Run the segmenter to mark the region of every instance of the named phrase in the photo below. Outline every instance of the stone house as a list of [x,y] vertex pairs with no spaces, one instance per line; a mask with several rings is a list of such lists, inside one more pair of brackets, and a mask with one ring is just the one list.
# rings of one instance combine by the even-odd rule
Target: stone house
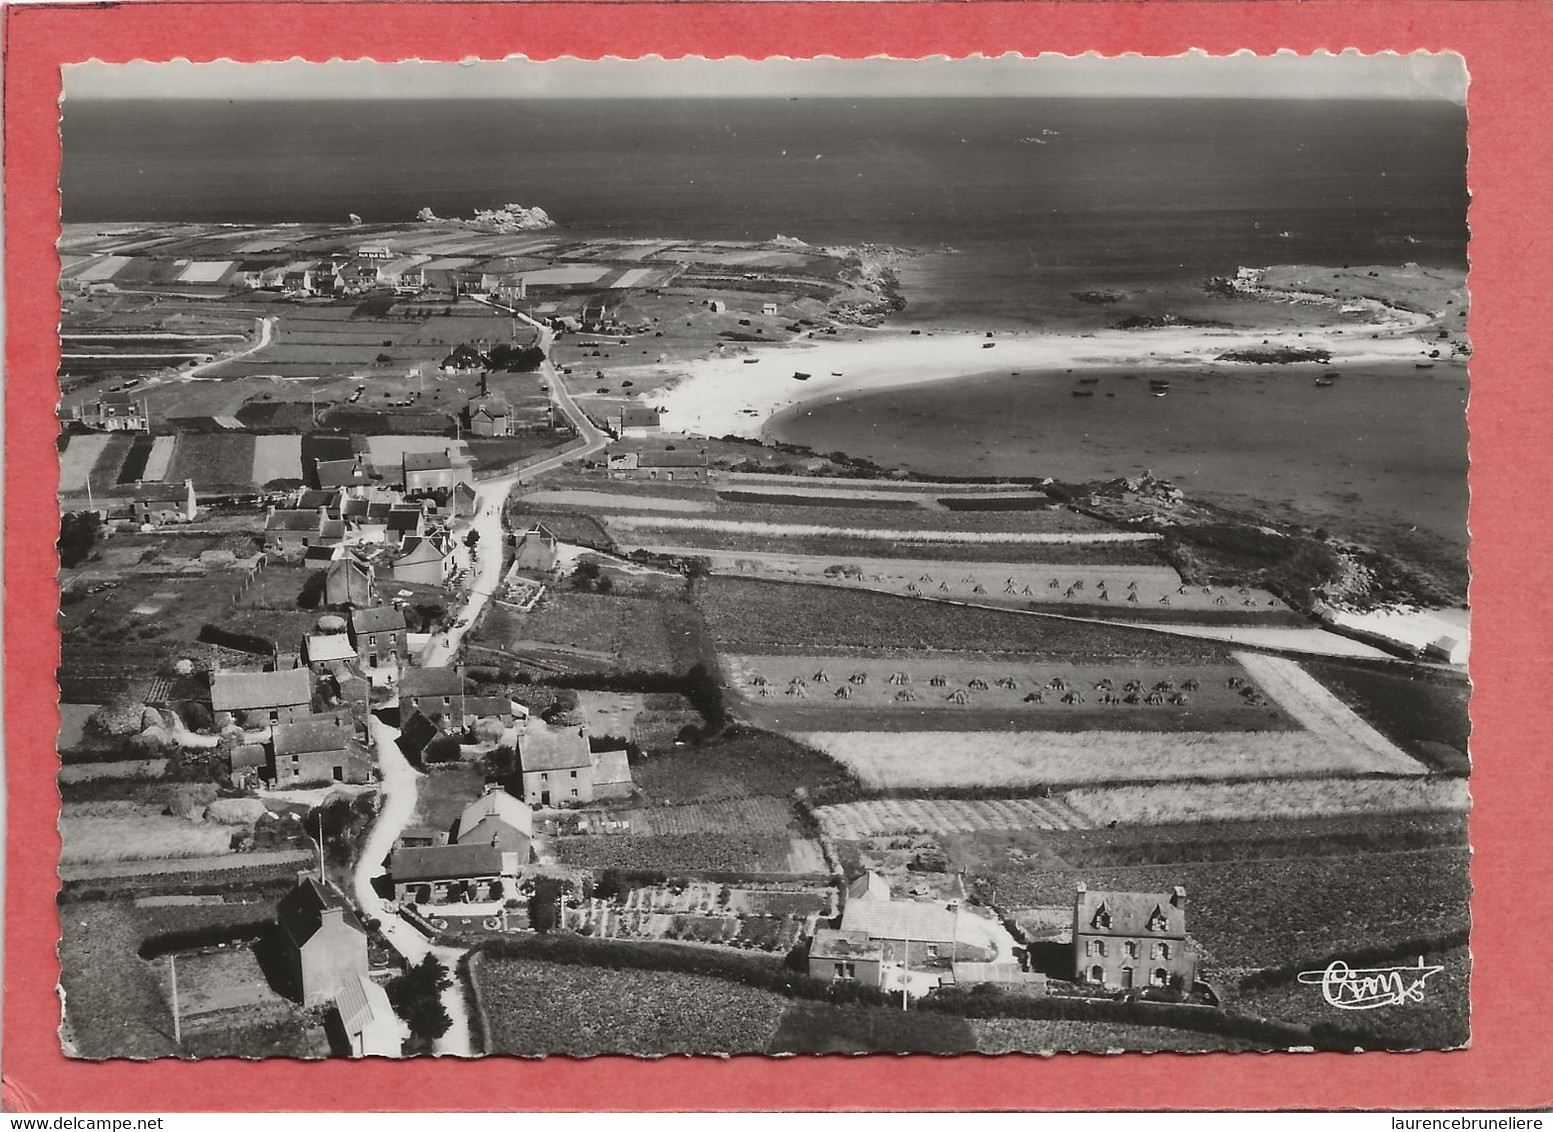
[[366,929],[340,892],[309,874],[301,874],[297,885],[277,905],[277,919],[293,995],[308,1007],[335,1001],[348,982],[369,975]]
[[1108,988],[1175,987],[1190,989],[1194,981],[1196,957],[1186,933],[1186,890],[1178,885],[1166,893],[1132,893],[1090,889],[1080,883],[1075,896],[1073,938],[1075,979]]

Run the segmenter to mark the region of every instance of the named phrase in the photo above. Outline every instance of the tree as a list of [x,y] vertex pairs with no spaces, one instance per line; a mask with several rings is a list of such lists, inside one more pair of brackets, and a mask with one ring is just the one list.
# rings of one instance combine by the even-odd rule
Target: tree
[[529,902],[529,920],[532,928],[541,933],[550,931],[560,927],[560,902],[564,889],[561,881],[548,877],[536,878],[534,891]]
[[480,532],[476,529],[471,528],[464,541],[467,548],[474,549],[480,541]]
[[453,985],[445,966],[433,954],[427,954],[422,961],[387,983],[386,990],[395,1011],[405,1020],[414,1036],[428,1040],[440,1038],[452,1027],[452,1020],[441,998],[442,992]]
[[327,576],[327,571],[319,570],[311,573],[305,581],[298,595],[296,603],[299,609],[308,610],[317,609],[322,601],[324,594]]
[[66,513],[61,520],[61,532],[57,544],[61,565],[67,568],[75,567],[88,559],[101,532],[102,523],[95,511]]

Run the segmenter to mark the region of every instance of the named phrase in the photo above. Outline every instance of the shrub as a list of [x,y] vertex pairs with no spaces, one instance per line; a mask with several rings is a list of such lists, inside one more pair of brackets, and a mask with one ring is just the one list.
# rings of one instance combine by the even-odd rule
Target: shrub
[[146,705],[123,695],[119,695],[100,707],[88,719],[87,728],[95,733],[115,737],[122,737],[137,734],[142,728]]
[[427,1040],[440,1039],[451,1027],[452,1021],[441,999],[441,992],[453,985],[447,969],[434,955],[428,954],[420,963],[388,982],[386,989],[389,999],[395,1010],[408,1025],[413,1036]]
[[62,517],[60,536],[56,544],[62,566],[68,568],[78,566],[89,558],[101,533],[102,523],[94,511],[68,513]]

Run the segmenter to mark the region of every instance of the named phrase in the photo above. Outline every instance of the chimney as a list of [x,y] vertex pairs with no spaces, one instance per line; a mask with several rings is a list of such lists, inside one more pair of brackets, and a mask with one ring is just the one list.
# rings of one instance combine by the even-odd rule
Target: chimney
[[1179,909],[1184,909],[1187,901],[1187,895],[1184,886],[1176,885],[1171,890],[1170,903],[1175,907]]
[[303,870],[296,870],[297,886],[301,886],[315,879],[313,870],[309,869]]

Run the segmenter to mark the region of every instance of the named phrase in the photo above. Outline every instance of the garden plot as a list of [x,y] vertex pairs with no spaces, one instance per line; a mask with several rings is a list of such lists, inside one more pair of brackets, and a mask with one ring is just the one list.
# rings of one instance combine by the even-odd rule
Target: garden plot
[[1368,752],[1375,764],[1373,769],[1396,774],[1414,774],[1420,771],[1419,764],[1400,750],[1297,664],[1286,659],[1243,652],[1236,658],[1267,693],[1312,734],[1333,742],[1354,746]]
[[728,831],[774,832],[785,830],[793,824],[794,816],[788,803],[782,799],[771,797],[754,797],[723,801],[661,807],[631,811],[630,820],[633,834],[652,836],[686,835]]
[[1237,732],[1055,731],[997,732],[922,731],[906,732],[792,732],[794,738],[824,752],[847,767],[869,788],[1023,787],[1187,780],[1252,779],[1378,773],[1423,775],[1424,767],[1403,756],[1388,759],[1363,746],[1306,732]]
[[1236,665],[1155,664],[1081,665],[899,653],[888,657],[773,655],[729,655],[724,659],[730,684],[746,701],[752,713],[784,729],[833,730],[908,730],[922,727],[926,718],[938,720],[938,729],[972,731],[1014,729],[1073,730],[1077,728],[1245,732],[1293,729],[1296,723],[1274,707]]
[[251,481],[261,485],[280,479],[303,480],[301,444],[303,438],[298,435],[264,435],[255,437],[251,470]]
[[1471,802],[1466,779],[1430,777],[1398,779],[1297,779],[1231,783],[1187,783],[1071,790],[1050,801],[1063,803],[1082,820],[1095,824],[1151,825],[1227,821],[1258,821],[1331,817],[1355,814],[1465,813]]
[[1196,611],[1229,610],[1235,612],[1284,615],[1288,607],[1265,590],[1242,587],[1186,586],[1173,568],[1165,565],[1110,565],[1080,566],[1038,563],[954,561],[926,559],[851,557],[730,550],[686,551],[708,559],[713,570],[756,578],[854,587],[895,594],[1022,608],[1032,605],[1115,606],[1120,610],[1138,607]]
[[78,492],[85,490],[90,474],[112,438],[106,435],[73,435],[60,457],[60,474],[59,489],[61,493]]
[[838,840],[860,840],[881,835],[918,833],[943,834],[1022,830],[1064,830],[1092,828],[1092,821],[1057,799],[1023,799],[962,801],[948,800],[907,800],[885,799],[818,807],[814,812],[826,834]]
[[157,436],[148,455],[141,479],[147,482],[161,482],[165,480],[179,440],[178,436]]

